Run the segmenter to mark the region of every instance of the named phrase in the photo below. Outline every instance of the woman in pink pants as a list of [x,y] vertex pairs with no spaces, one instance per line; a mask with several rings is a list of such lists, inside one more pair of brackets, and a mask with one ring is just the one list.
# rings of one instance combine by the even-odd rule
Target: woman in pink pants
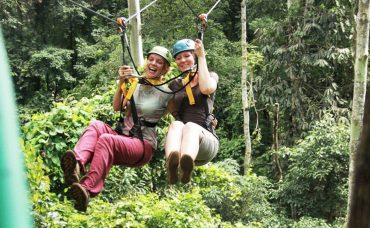
[[[75,201],[75,208],[80,211],[86,211],[90,197],[94,197],[102,191],[105,180],[112,165],[122,165],[130,167],[139,167],[149,162],[157,145],[155,126],[161,117],[165,114],[171,95],[164,93],[149,85],[138,84],[133,95],[136,104],[137,114],[140,119],[143,141],[129,133],[134,124],[131,112],[127,112],[122,125],[122,134],[120,134],[108,125],[100,121],[92,121],[82,135],[73,151],[69,150],[61,157],[61,166],[64,173],[65,183],[70,186],[70,192],[72,197]],[[165,47],[156,46],[148,53],[146,64],[144,71],[144,77],[153,82],[161,82],[163,77],[169,70],[171,57],[169,52]],[[123,95],[121,89],[122,84],[127,77],[133,74],[132,69],[127,66],[121,66],[118,71],[119,75],[119,80],[116,92],[113,101],[113,106],[115,111],[120,111],[123,100]],[[162,90],[170,91],[167,86],[161,85]],[[80,180],[80,173],[86,173]],[[87,164],[91,164],[89,170],[86,169]],[[130,111],[130,104],[128,101],[128,107]]]

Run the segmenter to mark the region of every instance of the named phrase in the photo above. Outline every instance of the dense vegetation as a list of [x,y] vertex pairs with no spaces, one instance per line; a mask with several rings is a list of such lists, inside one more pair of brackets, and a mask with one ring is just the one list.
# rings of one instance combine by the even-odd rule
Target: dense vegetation
[[[163,139],[171,117],[165,117],[158,130],[161,144],[156,156],[150,164],[138,169],[115,167],[110,174],[102,195],[92,200],[87,213],[77,213],[67,198],[59,164],[61,154],[74,146],[83,130],[92,119],[99,119],[114,125],[117,114],[113,112],[111,105],[117,69],[121,62],[122,52],[118,35],[113,24],[66,1],[46,0],[10,1],[1,0],[0,18],[16,90],[22,129],[22,141],[36,226],[59,226],[108,227],[112,226],[151,227],[339,227],[343,225],[346,211],[348,165],[349,119],[353,72],[351,49],[354,23],[352,19],[356,8],[352,0],[320,1],[295,1],[288,11],[285,1],[273,1],[249,0],[247,4],[248,30],[248,57],[242,57],[240,43],[240,2],[231,0],[222,1],[209,16],[204,40],[209,68],[221,75],[217,92],[215,113],[219,120],[218,133],[222,147],[212,164],[197,168],[191,184],[171,187],[166,184],[163,154]],[[195,38],[197,34],[194,16],[182,0],[160,0],[142,14],[142,28],[144,52],[159,44],[169,47],[177,40],[185,37]],[[252,165],[246,177],[242,166],[244,153],[242,101],[240,88],[241,62],[248,59],[248,72],[251,85],[251,99]],[[280,122],[279,135],[281,147],[278,152],[283,172],[283,181],[277,183],[274,177],[272,142],[272,108],[275,103],[280,103]],[[127,14],[127,1],[115,0],[111,1],[78,1],[92,9],[112,18]],[[188,1],[196,13],[207,12],[215,1]],[[141,6],[147,5],[150,0],[141,0]]]

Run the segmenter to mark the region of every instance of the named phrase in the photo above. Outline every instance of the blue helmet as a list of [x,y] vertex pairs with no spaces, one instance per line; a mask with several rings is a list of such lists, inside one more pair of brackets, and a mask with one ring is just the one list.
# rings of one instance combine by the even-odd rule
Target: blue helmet
[[176,55],[184,51],[190,51],[194,50],[195,46],[195,42],[193,40],[189,39],[184,39],[177,41],[174,45],[172,49],[172,54],[175,59]]

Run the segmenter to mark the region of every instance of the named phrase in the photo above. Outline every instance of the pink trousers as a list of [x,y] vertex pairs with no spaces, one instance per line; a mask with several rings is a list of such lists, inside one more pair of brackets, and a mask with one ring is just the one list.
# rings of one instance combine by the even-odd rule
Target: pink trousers
[[74,149],[77,159],[82,167],[82,170],[86,171],[86,165],[91,162],[90,168],[79,183],[91,193],[91,196],[95,196],[102,191],[106,177],[107,176],[112,165],[122,165],[132,167],[142,166],[150,161],[152,157],[153,151],[151,144],[144,140],[144,145],[140,139],[119,135],[108,125],[101,121],[92,121],[88,127],[87,127]]

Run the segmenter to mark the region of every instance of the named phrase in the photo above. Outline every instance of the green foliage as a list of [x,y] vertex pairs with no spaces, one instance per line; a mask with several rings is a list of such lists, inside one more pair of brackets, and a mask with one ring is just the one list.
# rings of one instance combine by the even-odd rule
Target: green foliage
[[126,195],[114,204],[107,203],[97,198],[91,201],[87,212],[82,214],[75,211],[69,203],[60,204],[56,204],[49,208],[49,212],[44,214],[43,220],[37,222],[44,227],[67,226],[76,227],[115,227],[120,226],[143,227],[213,227],[222,226],[222,222],[218,217],[213,215],[211,210],[202,203],[201,195],[195,191],[190,193],[175,193],[167,198],[160,199],[158,195],[154,194],[148,194],[144,195],[138,194],[134,194]]
[[[170,197],[168,196],[160,201],[159,203],[148,208],[149,210],[147,214],[151,215],[148,220],[147,225],[150,227],[212,227],[216,226],[220,224],[220,220],[217,216],[212,216],[211,210],[202,203],[202,198],[200,194],[195,191],[189,193],[179,193],[174,196]],[[150,211],[154,211],[151,214]]]
[[[279,102],[282,113],[279,124],[283,127],[281,141],[286,145],[292,144],[296,138],[299,138],[301,133],[310,129],[314,121],[319,118],[328,110],[338,115],[344,115],[348,113],[349,103],[346,99],[351,93],[351,80],[353,73],[351,52],[349,47],[351,46],[352,13],[350,1],[339,1],[309,2],[305,5],[298,1],[287,11],[281,11],[277,18],[275,10],[264,11],[267,7],[261,11],[259,6],[266,3],[258,0],[248,1],[247,9],[251,16],[249,19],[251,27],[257,33],[252,43],[257,46],[264,57],[264,62],[256,74],[255,79],[256,100],[258,100],[258,109],[264,109],[266,104],[271,105]],[[252,12],[259,12],[258,16]],[[340,76],[336,72],[341,72]]]
[[243,118],[241,92],[240,81],[241,57],[229,54],[232,53],[240,53],[240,44],[228,42],[215,42],[211,45],[213,45],[211,50],[207,50],[207,60],[209,60],[210,68],[214,70],[219,76],[219,81],[215,99],[215,108],[214,112],[219,122],[219,128],[218,132],[229,139],[231,139],[243,133],[243,129],[240,122]]
[[295,222],[290,226],[293,228],[300,228],[315,227],[326,228],[337,227],[339,228],[344,226],[344,223],[340,224],[336,224],[332,225],[328,224],[324,219],[320,219],[307,217],[302,217],[298,220],[300,221]]
[[331,116],[327,116],[323,120],[317,123],[312,131],[301,141],[295,147],[289,148],[282,148],[280,152],[282,156],[288,156],[289,164],[284,180],[280,187],[278,195],[279,204],[281,204],[292,218],[298,218],[302,216],[308,216],[325,219],[332,221],[336,218],[344,215],[346,210],[348,180],[349,152],[349,127],[347,122],[337,122]]
[[71,58],[72,51],[64,49],[60,49],[51,47],[49,47],[38,52],[32,54],[29,62],[28,71],[27,69],[29,75],[26,75],[25,79],[33,81],[34,86],[24,88],[24,86],[29,86],[30,83],[23,83],[20,81],[18,82],[23,84],[18,88],[21,89],[35,90],[37,91],[41,90],[41,92],[54,98],[54,100],[60,95],[60,91],[69,87],[67,86],[73,83],[75,80],[67,71],[70,66],[69,62]]
[[129,168],[125,167],[117,166],[112,167],[106,180],[105,186],[102,193],[102,199],[107,201],[112,202],[119,200],[123,194],[128,194],[134,192],[138,193],[145,194],[152,192],[155,183],[154,176],[157,175],[154,168],[153,168],[148,165],[138,168]]
[[27,173],[27,178],[31,195],[30,201],[30,205],[32,205],[32,215],[35,223],[43,227],[47,227],[50,223],[48,222],[53,221],[54,224],[58,224],[58,221],[54,220],[54,213],[52,212],[54,207],[62,208],[66,208],[67,206],[61,204],[58,198],[55,193],[50,192],[50,180],[48,175],[46,174],[45,169],[46,168],[41,157],[33,146],[31,142],[27,141],[21,141],[22,150],[24,154],[26,171]]
[[202,166],[197,168],[197,174],[199,171],[199,174],[193,177],[194,185],[199,186],[202,195],[207,205],[221,215],[222,220],[231,222],[240,221],[244,224],[247,224],[255,222],[266,224],[276,224],[277,218],[274,214],[276,213],[268,201],[269,195],[273,191],[272,186],[266,178],[257,176],[253,174],[242,176],[237,175],[238,171],[238,164],[234,161],[230,160],[226,160],[212,165]]
[[41,157],[35,153],[36,151],[29,142],[25,143],[21,141],[22,150],[24,153],[25,161],[25,165],[29,187],[32,196],[31,200],[32,200],[33,209],[37,211],[43,205],[38,202],[45,197],[43,193],[47,193],[49,191],[50,183],[49,177],[45,175],[44,169],[44,165]]
[[226,136],[219,134],[220,140],[220,147],[219,152],[215,160],[217,161],[221,161],[229,158],[238,161],[239,165],[243,163],[243,154],[245,150],[245,146],[244,141],[245,143],[244,137],[241,136],[237,138],[230,139],[226,138]]
[[117,75],[118,66],[122,64],[121,61],[122,49],[119,42],[119,37],[115,35],[101,38],[96,44],[92,45],[81,39],[77,39],[77,62],[74,67],[78,74],[79,81],[78,86],[68,93],[76,94],[74,95],[79,98],[84,97],[92,97],[92,89],[97,90],[97,94],[105,93],[113,83]]

